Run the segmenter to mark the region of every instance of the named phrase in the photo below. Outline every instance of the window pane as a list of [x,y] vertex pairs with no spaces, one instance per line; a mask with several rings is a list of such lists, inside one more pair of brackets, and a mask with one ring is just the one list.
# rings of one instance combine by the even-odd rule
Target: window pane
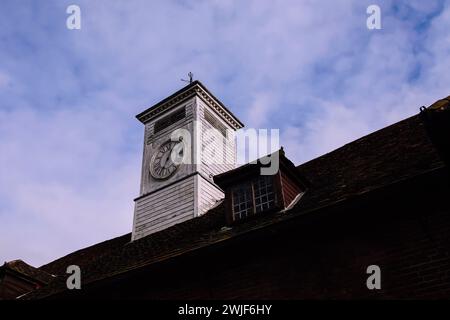
[[248,183],[237,186],[233,190],[233,209],[234,219],[237,220],[248,216],[253,213],[253,207],[252,194],[251,185]]
[[267,210],[274,207],[275,201],[275,196],[273,188],[273,178],[270,176],[262,176],[254,182],[255,201],[256,211],[257,213],[263,211]]

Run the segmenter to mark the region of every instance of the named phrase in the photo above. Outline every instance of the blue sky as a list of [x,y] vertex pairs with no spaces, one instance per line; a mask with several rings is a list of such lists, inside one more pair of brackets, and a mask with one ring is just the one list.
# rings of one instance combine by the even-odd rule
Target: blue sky
[[[138,195],[143,127],[133,116],[185,85],[179,80],[191,71],[250,128],[279,128],[281,141],[289,157],[298,164],[323,154],[373,131],[417,113],[418,109],[450,94],[450,1],[316,1],[285,0],[281,1],[245,0],[176,1],[98,0],[93,1],[35,0],[3,0],[0,4],[0,260],[22,259],[37,266],[77,249],[131,231],[134,198]],[[367,30],[366,7],[375,3],[381,7],[382,30]],[[66,8],[71,4],[80,5],[82,17],[82,30],[68,30]]]

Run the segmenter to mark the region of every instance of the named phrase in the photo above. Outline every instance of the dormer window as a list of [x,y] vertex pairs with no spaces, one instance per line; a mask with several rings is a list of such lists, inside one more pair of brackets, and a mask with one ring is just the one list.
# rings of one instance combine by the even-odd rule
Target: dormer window
[[238,220],[260,212],[266,211],[275,207],[275,199],[276,195],[274,191],[273,182],[273,176],[262,176],[249,182],[246,182],[233,187],[231,193],[232,199],[233,220]]
[[225,202],[228,222],[233,223],[263,214],[282,210],[290,207],[306,191],[306,185],[303,178],[300,178],[294,165],[284,156],[284,152],[280,149],[279,156],[279,160],[280,167],[277,173],[273,175],[261,175],[261,164],[258,160],[256,164],[248,164],[214,177],[214,181],[225,191]]

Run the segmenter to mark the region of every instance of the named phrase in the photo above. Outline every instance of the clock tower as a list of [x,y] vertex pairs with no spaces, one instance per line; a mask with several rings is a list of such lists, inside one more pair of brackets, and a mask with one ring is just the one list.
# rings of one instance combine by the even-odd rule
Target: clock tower
[[244,126],[220,101],[211,94],[201,82],[195,81],[136,116],[145,126],[143,158],[142,165],[140,195],[135,201],[132,241],[205,213],[220,200],[224,197],[222,190],[213,182],[213,176],[235,168],[236,158],[236,149],[234,131]]

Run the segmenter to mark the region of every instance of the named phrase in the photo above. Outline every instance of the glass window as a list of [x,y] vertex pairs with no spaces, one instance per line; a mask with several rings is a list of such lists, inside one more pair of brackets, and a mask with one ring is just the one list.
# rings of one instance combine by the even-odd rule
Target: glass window
[[255,205],[256,213],[267,210],[274,207],[275,201],[275,197],[273,187],[273,181],[272,176],[262,176],[254,182],[254,187]]
[[275,206],[275,195],[272,176],[262,176],[257,179],[237,186],[232,189],[233,215],[235,221],[253,214],[262,212],[272,208]]
[[253,213],[252,187],[250,183],[246,183],[234,188],[232,193],[233,201],[233,211],[234,219],[237,220],[248,216]]

